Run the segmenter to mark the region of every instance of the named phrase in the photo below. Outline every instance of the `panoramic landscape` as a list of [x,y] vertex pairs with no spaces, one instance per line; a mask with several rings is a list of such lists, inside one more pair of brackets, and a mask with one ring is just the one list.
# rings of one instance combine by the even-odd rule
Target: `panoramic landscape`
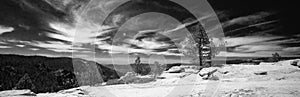
[[250,0],[242,1],[234,0],[118,0],[0,0],[0,97],[300,97],[300,33],[296,26],[299,20],[292,2]]

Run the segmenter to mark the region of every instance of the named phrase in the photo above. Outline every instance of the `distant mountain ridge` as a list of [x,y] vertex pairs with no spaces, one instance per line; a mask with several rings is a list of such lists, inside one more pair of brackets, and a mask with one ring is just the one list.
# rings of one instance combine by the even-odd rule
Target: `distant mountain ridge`
[[42,92],[55,92],[64,89],[73,88],[82,85],[93,85],[105,82],[111,79],[115,79],[119,78],[121,73],[113,69],[104,66],[96,62],[84,60],[77,58],[57,57],[59,58],[40,56],[34,56],[12,55],[6,55],[0,54],[0,91],[4,90],[19,89],[29,89],[37,93]]

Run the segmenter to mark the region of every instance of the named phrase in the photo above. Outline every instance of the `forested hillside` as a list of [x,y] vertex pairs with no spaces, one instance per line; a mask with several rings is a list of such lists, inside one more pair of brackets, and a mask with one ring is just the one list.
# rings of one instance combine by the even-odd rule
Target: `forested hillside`
[[[0,55],[0,91],[4,90],[19,89],[29,89],[36,93],[43,92],[55,92],[61,90],[80,86],[81,85],[92,85],[106,81],[110,79],[114,79],[119,78],[119,74],[123,73],[118,73],[114,70],[92,61],[88,61],[81,59],[75,59],[64,57],[56,58],[52,58],[40,56],[32,56],[10,55]],[[73,67],[76,66],[76,68]]]

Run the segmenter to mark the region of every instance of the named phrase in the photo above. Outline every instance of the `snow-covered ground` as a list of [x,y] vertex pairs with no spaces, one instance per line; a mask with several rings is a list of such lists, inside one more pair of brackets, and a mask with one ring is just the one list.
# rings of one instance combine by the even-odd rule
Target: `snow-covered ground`
[[179,73],[169,73],[165,72],[160,76],[166,79],[158,79],[152,82],[140,84],[121,84],[117,85],[97,86],[84,86],[72,89],[66,90],[61,91],[56,93],[46,93],[36,94],[36,96],[41,97],[212,97],[210,96],[217,97],[300,97],[300,68],[290,65],[290,61],[283,61],[276,63],[262,63],[259,65],[227,65],[221,68],[216,67],[212,67],[207,69],[209,71],[215,69],[219,70],[213,74],[221,80],[214,81],[210,80],[204,80],[191,68],[186,68],[185,72]]

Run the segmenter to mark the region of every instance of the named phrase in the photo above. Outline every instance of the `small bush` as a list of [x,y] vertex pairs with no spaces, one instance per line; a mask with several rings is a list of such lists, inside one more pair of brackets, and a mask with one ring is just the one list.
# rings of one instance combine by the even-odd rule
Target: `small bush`
[[277,62],[281,60],[281,56],[277,53],[275,53],[271,55],[273,56],[267,60],[270,62]]
[[136,59],[134,64],[130,64],[133,69],[134,72],[141,75],[146,75],[150,73],[151,72],[151,68],[149,64],[142,64],[140,60],[140,57],[136,57],[138,58]]

